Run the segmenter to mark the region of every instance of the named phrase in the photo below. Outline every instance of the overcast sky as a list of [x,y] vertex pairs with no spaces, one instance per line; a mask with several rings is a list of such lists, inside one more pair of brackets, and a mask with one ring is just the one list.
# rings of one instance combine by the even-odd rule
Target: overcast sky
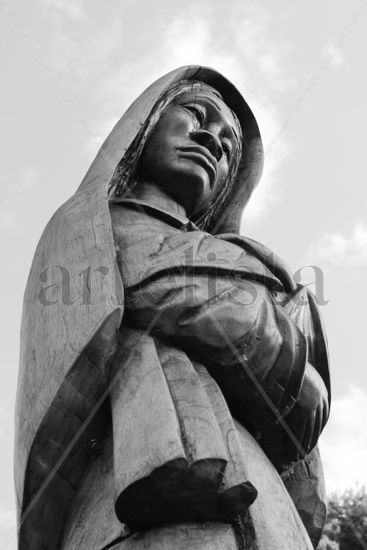
[[[255,112],[265,144],[265,172],[261,183],[244,215],[242,230],[247,235],[267,244],[296,270],[304,266],[318,266],[324,275],[324,287],[318,289],[329,340],[333,390],[332,416],[321,442],[328,487],[331,491],[367,483],[367,381],[365,351],[367,248],[366,170],[367,76],[365,68],[367,0],[284,0],[224,1],[112,0],[106,2],[75,0],[0,1],[1,89],[0,239],[2,247],[2,367],[0,371],[0,429],[2,446],[0,456],[0,550],[15,550],[12,459],[13,437],[13,415],[18,364],[19,332],[22,296],[35,247],[43,229],[53,212],[75,191],[104,138],[132,100],[159,76],[183,64],[203,64],[219,70],[239,88]],[[302,271],[304,283],[313,283],[314,271],[309,268]]]

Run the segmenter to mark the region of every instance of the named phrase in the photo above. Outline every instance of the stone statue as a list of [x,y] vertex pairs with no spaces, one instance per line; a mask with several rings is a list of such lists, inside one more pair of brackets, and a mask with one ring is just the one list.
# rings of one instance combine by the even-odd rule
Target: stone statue
[[240,216],[261,174],[263,154],[259,130],[252,111],[232,84],[213,69],[193,66],[177,69],[155,82],[132,105],[111,132],[74,196],[55,213],[45,230],[36,251],[25,294],[21,340],[21,360],[17,402],[16,487],[19,511],[19,549],[103,550],[178,549],[311,549],[319,540],[326,514],[322,469],[316,444],[328,417],[330,394],[327,347],[316,301],[308,290],[295,284],[286,265],[265,246],[239,234]]

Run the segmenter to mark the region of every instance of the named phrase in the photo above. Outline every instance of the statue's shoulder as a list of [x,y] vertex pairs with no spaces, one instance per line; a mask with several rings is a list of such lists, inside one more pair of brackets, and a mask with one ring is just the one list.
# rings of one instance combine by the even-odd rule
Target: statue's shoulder
[[289,267],[284,260],[283,260],[269,248],[263,244],[253,239],[233,233],[222,234],[216,236],[219,238],[231,242],[242,248],[247,252],[257,258],[282,284],[286,293],[291,293],[297,290],[297,286],[293,279],[293,275]]

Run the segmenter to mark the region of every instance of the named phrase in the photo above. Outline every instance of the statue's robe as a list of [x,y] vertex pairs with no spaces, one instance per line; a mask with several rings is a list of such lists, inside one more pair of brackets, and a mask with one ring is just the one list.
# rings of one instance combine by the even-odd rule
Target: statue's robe
[[[328,374],[324,342],[315,305],[310,294],[295,285],[283,264],[268,250],[253,241],[228,234],[215,238],[198,230],[191,222],[138,201],[124,200],[110,206],[119,266],[125,289],[125,314],[120,334],[121,342],[114,360],[111,389],[113,437],[113,467],[111,457],[98,460],[110,464],[109,494],[103,506],[95,504],[94,477],[89,475],[73,510],[65,539],[66,548],[77,548],[96,511],[112,510],[111,492],[115,491],[117,516],[134,531],[147,532],[147,540],[132,535],[117,543],[115,548],[139,548],[139,539],[147,544],[161,533],[160,544],[172,544],[171,533],[160,531],[160,526],[174,522],[181,524],[179,549],[195,536],[197,548],[204,548],[217,537],[229,548],[238,548],[239,533],[258,531],[251,543],[263,548],[310,548],[297,515],[279,477],[254,440],[231,415],[230,409],[270,455],[298,458],[299,452],[277,420],[277,411],[287,419],[296,400],[307,359],[313,362],[328,387]],[[298,484],[303,484],[303,496],[298,495],[297,506],[315,543],[325,518],[322,472],[316,448],[309,456],[304,455],[292,470],[292,479],[301,472]],[[122,530],[109,521],[101,521],[112,529],[105,541],[118,540]],[[209,525],[213,536],[197,532],[192,522]],[[256,374],[259,385],[268,395],[270,406],[250,376],[251,372]],[[244,512],[256,497],[253,485],[260,491],[248,517]],[[189,533],[186,542],[182,534],[185,523]],[[308,339],[307,357],[301,341]],[[226,524],[236,525],[236,529],[227,531]],[[279,328],[286,337],[276,337]],[[217,528],[207,522],[219,521]],[[236,524],[246,517],[241,527]],[[233,343],[233,351],[225,336]],[[222,378],[218,368],[226,372]],[[246,347],[246,362],[242,361]]]
[[[309,293],[295,286],[287,270],[268,250],[253,241],[231,234],[215,237],[198,230],[189,222],[134,201],[123,201],[111,207],[118,266],[125,289],[125,314],[118,335],[112,329],[102,331],[103,358],[108,353],[103,348],[109,343],[112,358],[104,379],[90,378],[90,370],[83,374],[83,363],[79,362],[66,380],[68,393],[79,383],[78,392],[95,403],[97,422],[84,432],[60,467],[63,483],[58,487],[58,470],[40,504],[46,508],[38,515],[41,525],[45,520],[55,526],[62,517],[61,536],[68,515],[61,505],[68,474],[71,483],[69,506],[74,504],[64,539],[65,549],[80,547],[81,539],[77,526],[85,531],[99,520],[104,529],[98,528],[97,549],[120,537],[125,522],[134,531],[174,521],[217,521],[230,524],[242,516],[257,496],[259,474],[253,479],[243,451],[244,443],[229,410],[258,440],[273,462],[288,456],[304,459],[279,424],[278,412],[286,421],[297,398],[307,360],[313,362],[328,387],[328,374],[325,345],[316,306]],[[301,477],[310,487],[304,494],[310,500],[307,527],[318,537],[325,513],[322,491],[322,477],[318,471],[319,478],[311,481]],[[103,452],[102,473],[95,471],[87,486],[104,485],[101,506],[95,503],[82,478],[82,466],[95,461],[95,452]],[[64,414],[64,431],[57,428],[54,418],[55,433],[46,432],[48,445],[31,450],[40,452],[37,461],[49,456],[50,444],[65,436],[73,423],[74,412],[62,409],[62,395],[59,408]],[[110,433],[105,439],[102,432],[109,429],[109,412],[97,407],[103,393],[103,382],[111,396],[113,435],[113,467],[111,463]],[[92,368],[99,359],[98,347],[93,342],[85,354],[87,367]],[[112,519],[114,503],[121,523]],[[304,504],[295,490],[300,511]],[[99,512],[93,523],[91,509]],[[85,548],[91,547],[87,536]],[[79,518],[84,509],[85,518]]]
[[[286,471],[290,463],[306,458],[307,450],[301,448],[301,433],[289,431],[288,422],[292,417],[307,364],[313,365],[322,378],[329,396],[330,392],[326,342],[314,297],[310,292],[294,283],[288,269],[270,250],[256,242],[230,234],[214,236],[198,230],[191,222],[136,200],[120,200],[111,206],[118,261],[126,293],[125,325],[130,331],[124,335],[125,345],[130,352],[138,347],[137,342],[144,341],[145,353],[129,360],[129,372],[140,372],[140,377],[149,376],[149,370],[142,367],[144,362],[157,364],[151,373],[162,370],[164,374],[150,395],[150,402],[169,391],[181,433],[177,448],[171,440],[176,438],[167,432],[162,440],[146,441],[141,449],[143,465],[136,461],[136,478],[152,471],[152,455],[160,456],[159,447],[172,445],[172,460],[180,456],[194,469],[204,457],[209,471],[209,458],[213,461],[212,470],[217,471],[222,460],[222,470],[218,478],[213,473],[213,485],[220,495],[226,494],[228,509],[222,504],[216,512],[204,501],[201,513],[205,519],[231,520],[254,500],[253,492],[246,482],[246,467],[243,463],[234,476],[232,471],[237,469],[230,457],[237,451],[226,448],[226,433],[234,427],[229,420],[225,431],[212,416],[212,407],[208,404],[209,416],[204,416],[205,391],[199,390],[202,373],[215,386],[212,376],[218,383],[217,393],[223,394],[231,412],[258,441],[278,471]],[[124,464],[134,462],[134,451],[123,443],[139,432],[140,419],[134,426],[134,414],[129,415],[128,426],[118,420],[127,413],[129,388],[125,392],[121,408],[121,383],[118,390],[112,392],[114,433],[118,450],[115,454],[115,470],[123,472]],[[141,503],[137,502],[138,512],[134,511],[125,475],[124,483],[120,483],[117,509],[123,521],[142,513]],[[314,513],[318,503],[320,516],[325,516],[325,505],[315,498],[307,524],[312,531],[313,521],[323,523]],[[147,505],[147,524],[162,521],[153,498],[151,506],[157,511],[157,520]],[[156,433],[159,413],[150,428],[149,420],[144,421],[146,432]],[[174,503],[168,500],[170,513],[165,510],[166,518],[176,520]],[[184,519],[183,504],[176,494],[176,503]],[[187,412],[180,400],[189,398],[191,402]],[[186,498],[190,505],[188,519],[192,519],[193,502]],[[196,447],[203,438],[202,448]]]

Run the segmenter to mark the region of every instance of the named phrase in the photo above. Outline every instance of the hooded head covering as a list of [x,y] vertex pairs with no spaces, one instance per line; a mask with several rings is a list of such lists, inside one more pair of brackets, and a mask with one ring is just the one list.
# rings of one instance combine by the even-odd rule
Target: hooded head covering
[[190,82],[194,88],[195,83],[203,83],[217,91],[227,105],[236,115],[242,130],[242,150],[230,194],[227,198],[225,212],[221,212],[220,218],[215,223],[216,233],[233,232],[239,233],[242,212],[260,178],[263,164],[263,148],[259,129],[255,118],[250,108],[238,90],[223,76],[212,69],[196,66],[191,66],[178,69],[169,73],[156,81],[139,96],[117,123],[104,143],[81,184],[80,190],[85,189],[98,176],[98,181],[104,191],[110,192],[117,170],[131,150],[131,146],[140,153],[147,137],[156,124],[163,109],[167,106],[183,85],[190,86]]
[[86,429],[93,432],[92,421],[108,389],[108,361],[117,344],[117,336],[123,313],[123,288],[117,265],[108,204],[108,191],[117,169],[142,127],[153,128],[156,105],[180,82],[202,82],[218,90],[224,101],[236,114],[242,129],[243,138],[242,153],[224,213],[217,221],[216,232],[239,232],[241,213],[259,179],[262,167],[263,151],[258,127],[253,114],[241,95],[231,83],[215,70],[198,66],[186,66],[171,72],[156,81],[134,102],[117,123],[103,144],[77,191],[55,214],[47,225],[36,250],[24,297],[21,337],[21,347],[16,416],[15,476],[19,515],[19,547],[31,550],[42,547],[38,538],[40,531],[47,548],[57,547],[67,512],[89,457],[86,439]]

